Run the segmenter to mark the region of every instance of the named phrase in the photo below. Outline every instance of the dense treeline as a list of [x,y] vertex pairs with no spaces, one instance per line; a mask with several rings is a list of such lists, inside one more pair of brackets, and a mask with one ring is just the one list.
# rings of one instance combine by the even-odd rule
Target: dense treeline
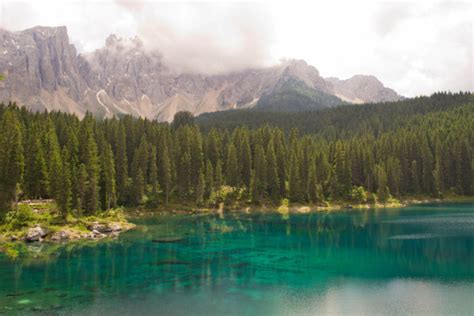
[[[222,200],[258,203],[279,203],[283,197],[298,203],[318,203],[328,200],[364,202],[368,200],[387,201],[391,196],[400,197],[419,194],[437,196],[449,193],[473,195],[473,149],[474,104],[470,101],[461,106],[459,100],[466,101],[466,94],[444,96],[453,102],[442,106],[446,110],[429,111],[431,99],[426,98],[421,111],[405,105],[386,105],[386,109],[392,115],[380,114],[379,122],[396,122],[389,128],[378,128],[384,124],[363,127],[351,136],[334,126],[335,135],[326,138],[323,132],[312,135],[300,135],[296,128],[285,134],[284,129],[266,126],[255,129],[244,127],[227,130],[210,129],[208,133],[201,132],[187,113],[178,113],[173,125],[129,117],[96,120],[89,114],[81,121],[75,116],[62,113],[32,113],[12,105],[0,105],[0,210],[5,212],[19,199],[54,198],[65,217],[72,209],[84,215],[119,205],[147,205],[154,206],[172,203],[199,205],[215,205]],[[352,106],[351,111],[355,117],[363,116]],[[439,102],[433,102],[432,107],[441,108]],[[401,113],[404,106],[409,114]],[[365,113],[367,109],[361,106],[361,112]]]
[[196,120],[202,131],[207,132],[212,128],[227,129],[232,130],[237,127],[245,126],[251,129],[257,128],[267,124],[271,126],[282,128],[285,132],[289,132],[293,127],[298,127],[301,134],[316,134],[331,140],[354,137],[356,135],[364,136],[369,132],[376,136],[381,133],[411,124],[407,120],[416,115],[448,111],[460,106],[474,103],[474,94],[466,92],[454,93],[436,93],[429,97],[418,97],[397,102],[357,105],[347,105],[315,111],[297,112],[292,111],[284,113],[280,111],[261,111],[257,109],[232,110],[201,114]]

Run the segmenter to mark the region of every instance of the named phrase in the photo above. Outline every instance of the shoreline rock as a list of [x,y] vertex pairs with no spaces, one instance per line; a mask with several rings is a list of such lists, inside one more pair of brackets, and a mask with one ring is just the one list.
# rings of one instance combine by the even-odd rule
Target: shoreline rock
[[33,227],[28,229],[28,230],[25,236],[25,241],[28,242],[34,242],[39,241],[39,242],[43,241],[43,238],[47,235],[47,231],[43,229],[40,225],[39,226],[38,224]]
[[116,222],[104,223],[94,222],[87,226],[88,231],[81,230],[75,227],[65,226],[58,231],[52,232],[38,224],[27,229],[24,234],[16,232],[10,236],[6,235],[2,236],[0,234],[0,241],[19,242],[24,242],[31,245],[36,244],[40,244],[49,242],[54,243],[60,243],[84,240],[96,241],[107,238],[115,239],[122,233],[132,229],[137,225],[126,222]]

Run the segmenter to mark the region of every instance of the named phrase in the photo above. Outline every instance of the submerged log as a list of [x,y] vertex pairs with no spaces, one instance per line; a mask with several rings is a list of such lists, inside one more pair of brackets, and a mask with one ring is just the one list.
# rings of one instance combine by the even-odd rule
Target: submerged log
[[175,236],[171,236],[173,237],[166,237],[156,238],[152,239],[152,242],[155,243],[173,243],[180,242],[186,239],[184,238],[186,237]]

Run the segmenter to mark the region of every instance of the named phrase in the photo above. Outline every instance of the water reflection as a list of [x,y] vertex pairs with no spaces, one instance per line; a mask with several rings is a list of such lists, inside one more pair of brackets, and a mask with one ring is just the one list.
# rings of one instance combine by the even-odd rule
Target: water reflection
[[[377,292],[374,288],[381,287],[384,293],[372,299],[381,301],[377,306],[385,306],[399,279],[405,287],[417,290],[417,296],[431,288],[443,292],[442,284],[464,282],[462,286],[471,292],[474,279],[474,212],[470,203],[445,212],[419,207],[401,211],[395,210],[386,211],[376,210],[330,213],[289,214],[284,218],[278,213],[271,214],[255,213],[226,213],[224,217],[219,215],[197,216],[160,216],[137,220],[138,228],[122,236],[118,241],[89,245],[69,245],[46,260],[24,259],[12,262],[0,257],[0,305],[5,309],[0,311],[54,311],[64,313],[89,311],[96,313],[104,308],[135,306],[137,299],[149,308],[148,304],[166,304],[167,300],[193,300],[205,311],[211,301],[224,309],[239,305],[235,300],[248,305],[249,311],[275,312],[274,308],[285,310],[282,300],[295,300],[294,292],[299,297],[305,293],[313,302],[294,309],[298,313],[311,313],[311,307],[338,313],[344,310],[334,309],[336,305],[342,307],[341,301],[348,300],[346,293],[365,307]],[[375,313],[376,310],[360,308],[361,313]],[[405,279],[415,280],[422,283],[403,283]]]

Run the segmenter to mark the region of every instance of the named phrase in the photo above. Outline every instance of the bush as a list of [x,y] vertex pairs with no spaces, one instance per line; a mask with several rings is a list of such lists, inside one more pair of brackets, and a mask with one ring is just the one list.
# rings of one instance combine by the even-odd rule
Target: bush
[[353,187],[351,191],[350,197],[352,201],[359,203],[366,203],[368,198],[367,199],[367,194],[363,187],[361,186],[357,187]]
[[5,219],[5,224],[9,226],[14,229],[18,229],[22,227],[27,226],[35,217],[35,215],[32,209],[29,205],[24,204],[20,204],[14,209],[7,213]]
[[100,217],[106,219],[118,221],[122,221],[122,222],[126,220],[125,217],[125,213],[123,209],[119,207],[119,208],[110,209],[101,214]]
[[377,200],[377,195],[374,193],[369,192],[367,195],[367,202],[370,204],[375,204]]

